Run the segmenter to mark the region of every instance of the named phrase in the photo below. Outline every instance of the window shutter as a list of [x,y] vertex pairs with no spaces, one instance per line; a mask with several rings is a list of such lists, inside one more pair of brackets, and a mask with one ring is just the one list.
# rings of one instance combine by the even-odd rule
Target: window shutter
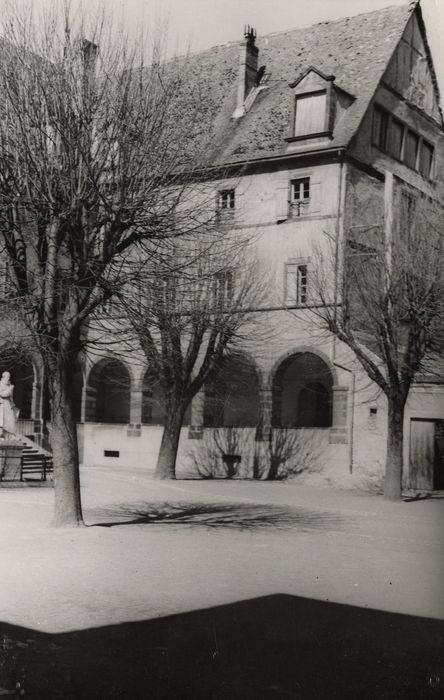
[[297,266],[292,264],[285,264],[285,277],[284,281],[285,289],[285,304],[296,304],[297,280]]
[[311,179],[310,184],[310,204],[309,211],[306,213],[312,214],[317,213],[321,211],[321,182],[313,182]]
[[6,297],[8,293],[8,264],[6,258],[0,258],[0,298],[2,299]]
[[287,220],[289,215],[289,181],[287,178],[278,183],[275,196],[276,212],[276,221],[281,222]]
[[302,95],[296,97],[296,106],[295,125],[294,136],[302,136],[324,132],[326,128],[326,92],[315,95]]

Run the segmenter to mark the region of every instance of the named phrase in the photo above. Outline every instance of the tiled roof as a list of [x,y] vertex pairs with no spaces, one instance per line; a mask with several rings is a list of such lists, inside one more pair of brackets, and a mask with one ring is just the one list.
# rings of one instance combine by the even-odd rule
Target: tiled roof
[[328,75],[335,75],[335,84],[356,98],[337,125],[329,148],[346,146],[358,128],[376,88],[399,41],[416,2],[337,20],[259,37],[256,43],[259,49],[259,66],[265,65],[268,78],[268,88],[260,92],[247,114],[238,120],[230,119],[236,105],[239,54],[241,42],[217,46],[188,58],[187,65],[202,100],[208,99],[218,105],[217,131],[215,141],[217,145],[210,157],[213,163],[226,163],[277,156],[285,153],[291,106],[291,89],[287,86],[311,65]]

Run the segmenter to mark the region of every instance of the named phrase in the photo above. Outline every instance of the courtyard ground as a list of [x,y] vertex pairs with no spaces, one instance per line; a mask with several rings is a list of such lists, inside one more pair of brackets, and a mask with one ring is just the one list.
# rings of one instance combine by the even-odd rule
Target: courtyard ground
[[139,470],[95,468],[81,472],[86,528],[75,530],[49,529],[53,497],[51,488],[0,489],[1,580],[0,587],[0,692],[35,698],[180,698],[189,699],[334,698],[444,698],[444,498],[392,504],[364,493],[302,487],[293,483],[202,481],[156,482]]

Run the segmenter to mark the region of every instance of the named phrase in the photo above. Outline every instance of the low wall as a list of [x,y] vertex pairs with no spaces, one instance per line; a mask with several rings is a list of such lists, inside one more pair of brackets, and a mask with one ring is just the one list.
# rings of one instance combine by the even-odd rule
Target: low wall
[[[116,425],[92,423],[86,423],[78,426],[79,440],[83,464],[88,467],[101,466],[115,466],[145,469],[149,474],[154,472],[163,430],[162,426],[142,426],[139,436],[128,435],[127,425]],[[299,465],[309,466],[303,478],[307,479],[307,473],[326,479],[332,484],[347,485],[350,480],[348,457],[349,451],[347,444],[329,444],[329,429],[301,429],[295,432],[300,438],[295,460],[295,476]],[[207,446],[211,441],[212,429],[204,429],[202,440],[188,439],[188,427],[184,427],[181,432],[178,456],[176,467],[178,476],[188,476],[196,474],[195,463],[199,463],[204,467],[209,461],[209,454]],[[255,448],[255,429],[240,429],[240,441],[239,450],[242,460],[239,476],[250,476]],[[263,450],[266,443],[256,443]]]
[[[128,425],[118,424],[84,423],[78,426],[79,444],[81,448],[81,460],[84,466],[126,466],[134,468],[143,468],[150,473],[154,472],[158,453],[160,447],[163,430],[163,426],[142,426],[139,436],[128,435]],[[193,441],[188,441],[188,427],[184,427],[181,431],[179,450],[181,455],[186,453],[185,444]]]

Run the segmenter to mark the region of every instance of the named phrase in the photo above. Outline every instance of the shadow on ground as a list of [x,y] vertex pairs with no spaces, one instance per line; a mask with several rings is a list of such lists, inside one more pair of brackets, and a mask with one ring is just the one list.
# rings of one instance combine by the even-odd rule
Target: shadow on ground
[[400,615],[282,595],[267,597],[169,617],[60,634],[45,634],[5,624],[0,624],[0,686],[15,695],[38,700],[120,699],[179,700],[373,700],[436,700],[444,695],[443,621]]
[[346,520],[338,513],[314,511],[303,508],[287,507],[269,504],[264,505],[244,503],[229,504],[225,503],[156,503],[133,505],[116,505],[88,513],[89,520],[98,521],[91,524],[107,527],[127,525],[161,524],[199,526],[214,528],[253,529],[271,527],[275,528],[324,529],[333,525],[338,526]]

